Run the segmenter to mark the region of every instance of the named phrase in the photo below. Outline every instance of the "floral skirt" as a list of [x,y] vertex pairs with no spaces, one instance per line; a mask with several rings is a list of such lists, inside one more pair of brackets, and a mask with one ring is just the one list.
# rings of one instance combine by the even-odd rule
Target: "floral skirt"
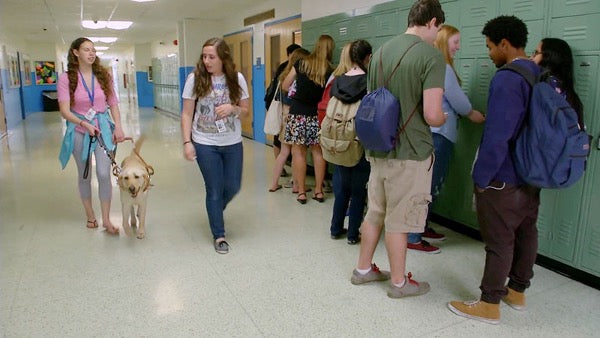
[[320,132],[317,116],[309,116],[290,114],[286,118],[284,143],[297,144],[309,146],[319,144],[319,130]]

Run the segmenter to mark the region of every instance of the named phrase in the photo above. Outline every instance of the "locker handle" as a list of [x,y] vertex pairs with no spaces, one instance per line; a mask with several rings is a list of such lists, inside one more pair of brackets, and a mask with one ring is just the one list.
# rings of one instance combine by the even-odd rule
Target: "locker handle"
[[588,67],[592,65],[588,62],[581,62],[580,65],[582,67]]
[[598,136],[597,145],[597,149],[600,150],[600,135]]

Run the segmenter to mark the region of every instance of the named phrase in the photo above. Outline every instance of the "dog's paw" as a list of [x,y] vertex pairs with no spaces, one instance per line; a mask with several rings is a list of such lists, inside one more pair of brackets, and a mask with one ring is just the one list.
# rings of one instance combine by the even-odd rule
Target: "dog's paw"
[[141,232],[139,232],[136,237],[139,239],[143,239],[145,237],[145,233]]
[[122,226],[127,236],[133,236],[134,234],[131,227],[129,225],[125,224],[122,225],[124,226]]

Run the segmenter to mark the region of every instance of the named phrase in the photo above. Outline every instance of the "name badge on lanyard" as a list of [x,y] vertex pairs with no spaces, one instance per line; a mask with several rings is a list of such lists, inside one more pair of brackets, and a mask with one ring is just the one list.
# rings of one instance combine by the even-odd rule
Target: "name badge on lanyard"
[[84,114],[84,117],[89,121],[91,121],[95,116],[97,112],[93,109],[94,100],[95,94],[94,90],[95,86],[94,75],[92,71],[92,75],[91,82],[92,80],[91,89],[91,93],[86,83],[85,79],[80,71],[79,72],[79,73],[81,77],[83,85],[88,95],[92,107]]

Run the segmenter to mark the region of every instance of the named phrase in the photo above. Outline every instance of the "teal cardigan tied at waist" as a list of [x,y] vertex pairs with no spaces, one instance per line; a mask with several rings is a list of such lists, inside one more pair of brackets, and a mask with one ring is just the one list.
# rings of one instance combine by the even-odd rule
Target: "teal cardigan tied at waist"
[[[62,143],[59,158],[63,169],[65,168],[73,151],[74,144],[75,128],[77,125],[69,121],[66,121],[67,128]],[[113,124],[108,117],[108,113],[97,113],[93,120],[97,121],[97,124],[100,130],[100,137],[102,137],[105,145],[108,149],[105,150],[110,151],[114,150],[115,146],[112,141],[112,136]],[[85,137],[90,135],[86,129],[83,141],[82,154],[82,159],[87,159],[88,157],[89,151],[94,152],[98,142],[94,141],[90,147],[90,137]],[[74,113],[78,116],[84,118],[80,114]]]

